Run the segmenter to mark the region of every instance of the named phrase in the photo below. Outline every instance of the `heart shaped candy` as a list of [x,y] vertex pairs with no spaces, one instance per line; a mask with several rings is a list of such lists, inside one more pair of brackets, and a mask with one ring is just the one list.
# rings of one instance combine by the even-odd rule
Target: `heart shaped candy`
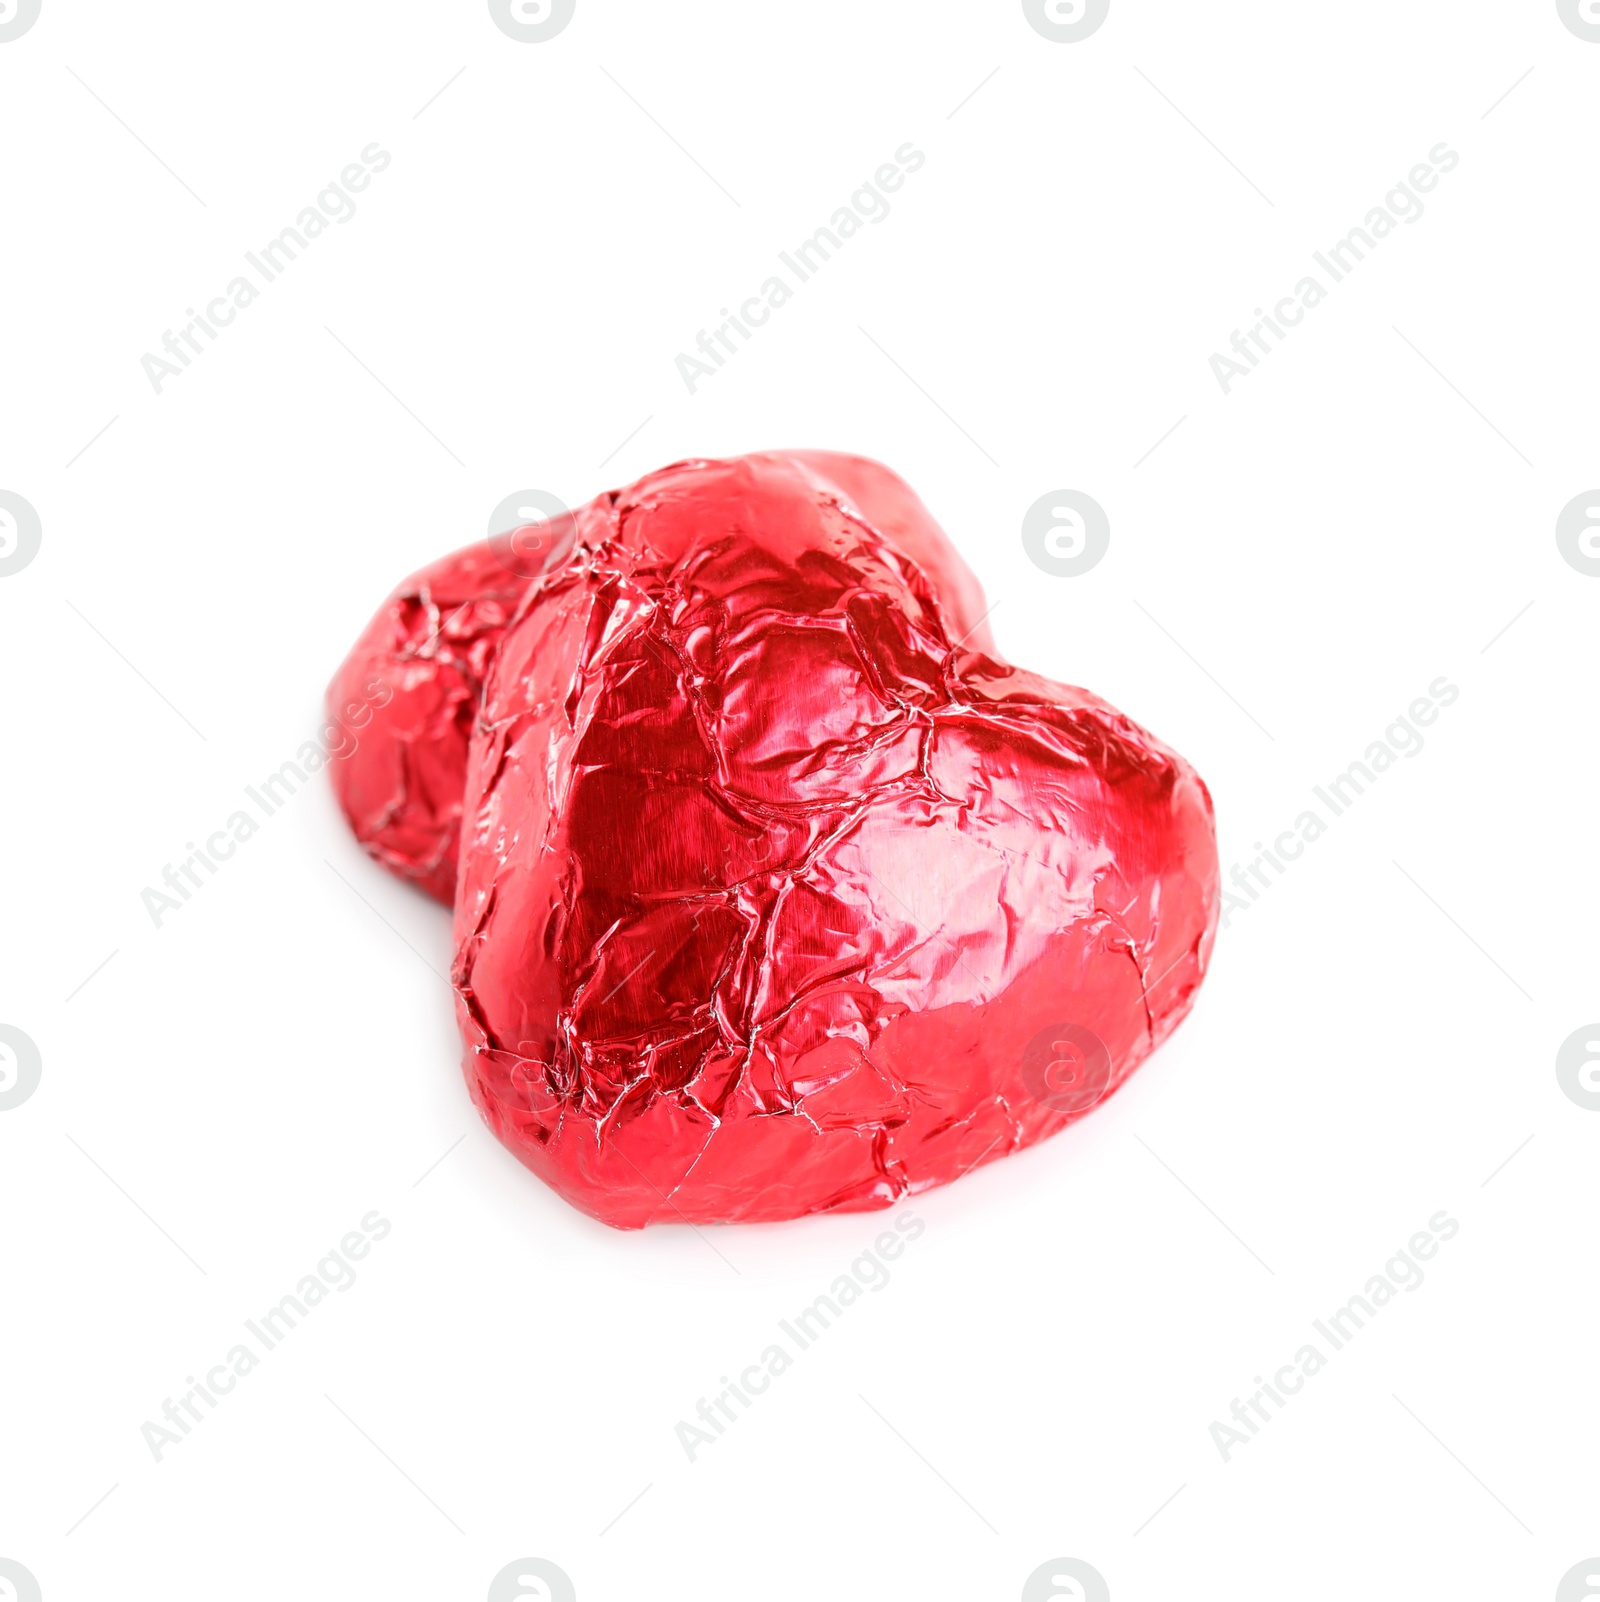
[[886,1206],[1060,1130],[1117,1087],[1188,1012],[1207,964],[1218,910],[1217,865],[1210,797],[1189,765],[1098,698],[1005,665],[977,645],[981,598],[959,564],[935,575],[812,458],[774,455],[674,466],[583,510],[564,554],[522,594],[487,666],[468,755],[455,908],[457,997],[470,1092],[499,1138],[573,1204],[619,1228],[659,1221],[765,1220]]

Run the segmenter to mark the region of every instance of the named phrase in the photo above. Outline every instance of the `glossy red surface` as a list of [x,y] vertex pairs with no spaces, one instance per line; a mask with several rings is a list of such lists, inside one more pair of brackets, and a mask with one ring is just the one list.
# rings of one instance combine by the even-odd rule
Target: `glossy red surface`
[[[487,666],[520,602],[546,566],[564,556],[578,528],[601,533],[621,494],[605,494],[560,523],[559,538],[520,539],[517,532],[476,544],[431,564],[398,586],[375,615],[334,678],[326,697],[330,718],[342,718],[345,706],[365,707],[372,682],[381,681],[392,694],[361,733],[358,748],[330,768],[337,798],[358,839],[375,859],[448,905],[453,901],[460,814],[473,719]],[[904,481],[876,462],[837,453],[803,452],[758,459],[804,463],[820,494],[852,507],[920,568],[939,593],[951,626],[975,648],[991,645],[981,589],[943,532]]]
[[365,840],[436,888],[443,882],[455,814],[446,788],[482,681],[468,755],[455,907],[457,999],[470,1092],[502,1142],[569,1201],[611,1225],[781,1219],[816,1211],[881,1208],[1058,1131],[1116,1089],[1191,1007],[1213,939],[1219,893],[1211,800],[1185,761],[1099,699],[995,659],[977,585],[908,490],[883,469],[848,458],[773,455],[675,465],[581,511],[570,548],[514,601],[469,599],[460,659],[441,664],[427,630],[455,616],[429,579],[426,625],[394,602],[357,649],[401,669],[394,753],[366,790]]
[[330,718],[341,717],[343,708],[366,698],[370,684],[382,683],[391,693],[360,733],[356,749],[328,767],[336,796],[359,841],[379,862],[447,904],[453,902],[457,844],[469,740],[485,670],[530,580],[507,571],[486,542],[435,562],[398,587],[371,621],[329,686],[326,702]]

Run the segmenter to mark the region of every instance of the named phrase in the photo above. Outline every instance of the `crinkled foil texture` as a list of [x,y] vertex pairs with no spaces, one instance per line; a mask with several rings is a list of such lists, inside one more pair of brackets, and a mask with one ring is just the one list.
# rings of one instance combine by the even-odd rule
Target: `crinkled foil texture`
[[336,675],[326,698],[330,718],[343,719],[346,709],[371,702],[371,686],[378,685],[388,692],[359,733],[355,750],[329,767],[336,796],[358,840],[380,863],[450,905],[454,897],[457,847],[469,743],[486,669],[531,581],[506,570],[487,543],[442,558],[403,584],[375,616]]
[[[1189,1010],[1210,954],[1219,897],[1212,810],[1204,785],[1184,761],[1101,700],[996,660],[977,583],[908,489],[884,468],[852,458],[800,453],[681,463],[588,505],[545,573],[499,586],[467,551],[403,586],[365,634],[344,673],[383,673],[394,689],[356,753],[372,770],[340,790],[357,832],[381,860],[444,896],[456,861],[454,978],[470,1091],[498,1138],[573,1204],[612,1225],[757,1220],[887,1206],[1056,1132],[1121,1083]],[[1092,1097],[1051,1095],[1035,1048],[1058,1038],[1103,1041],[1108,1066]]]
[[[331,718],[342,720],[345,708],[364,709],[377,682],[389,695],[349,758],[331,765],[336,795],[358,840],[383,865],[449,905],[453,899],[468,746],[485,672],[512,616],[541,573],[501,541],[479,543],[433,563],[401,584],[376,614],[335,677],[326,699]],[[879,531],[934,584],[955,634],[977,648],[992,645],[981,588],[942,530],[903,480],[876,462],[839,453],[803,452],[745,458],[750,463],[799,467],[814,480],[816,495],[847,505]],[[574,513],[550,555],[559,558],[578,532],[604,539],[611,510],[624,497],[613,492]],[[645,479],[627,495],[642,494],[660,475]]]

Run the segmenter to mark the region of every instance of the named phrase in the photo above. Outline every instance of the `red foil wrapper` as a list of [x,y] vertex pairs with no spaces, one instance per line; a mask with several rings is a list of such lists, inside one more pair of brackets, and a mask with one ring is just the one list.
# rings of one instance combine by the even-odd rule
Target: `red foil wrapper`
[[[1009,666],[991,654],[978,586],[901,481],[869,462],[803,453],[681,463],[584,507],[540,575],[495,588],[468,552],[435,570],[401,590],[362,640],[358,673],[398,673],[386,721],[362,737],[374,776],[344,784],[356,831],[384,860],[441,893],[460,821],[454,980],[471,1094],[500,1140],[573,1204],[611,1225],[782,1219],[819,1211],[882,1208],[1056,1132],[1113,1091],[1188,1012],[1208,961],[1219,901],[1211,799],[1185,761],[1097,697]],[[469,724],[463,796],[451,790]]]
[[336,796],[359,842],[382,864],[447,904],[453,903],[457,846],[469,743],[484,675],[529,580],[508,570],[486,542],[437,561],[398,587],[371,621],[330,685],[326,702],[330,718],[341,718],[345,707],[367,701],[375,684],[388,689],[389,697],[374,711],[355,751],[328,766]]
[[[469,740],[486,669],[522,599],[551,565],[565,558],[578,535],[603,539],[617,503],[640,494],[660,475],[652,475],[624,494],[607,493],[577,512],[538,529],[513,529],[435,562],[399,585],[370,622],[329,687],[326,706],[336,720],[346,707],[365,707],[375,683],[390,691],[352,755],[331,766],[335,794],[357,838],[376,860],[447,904],[452,904]],[[933,583],[955,634],[975,648],[991,646],[982,590],[942,530],[904,481],[877,462],[838,453],[800,452],[747,458],[751,463],[802,464],[820,498],[874,527]]]

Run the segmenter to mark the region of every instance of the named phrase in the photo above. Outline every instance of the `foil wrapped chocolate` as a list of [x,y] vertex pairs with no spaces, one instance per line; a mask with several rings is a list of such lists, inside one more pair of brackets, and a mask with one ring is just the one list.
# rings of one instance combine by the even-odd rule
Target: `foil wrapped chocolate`
[[485,671],[530,580],[509,570],[486,542],[439,560],[401,584],[371,621],[329,686],[326,703],[331,718],[377,682],[391,692],[364,730],[356,751],[329,766],[336,797],[359,842],[383,865],[449,905],[452,901],[468,748]]
[[482,546],[405,585],[369,628],[345,672],[384,675],[395,692],[355,756],[373,775],[342,779],[341,797],[368,849],[442,896],[455,861],[455,983],[469,1089],[498,1138],[569,1201],[612,1226],[765,1219],[884,1207],[1058,1131],[1112,1092],[1189,1011],[1208,960],[1219,904],[1213,819],[1206,788],[1183,760],[1097,697],[1009,666],[992,653],[979,586],[910,490],[876,464],[814,452],[677,464],[582,508],[536,573],[510,573]]
[[[512,616],[534,581],[567,555],[579,533],[604,538],[605,519],[622,496],[610,492],[575,513],[496,531],[490,538],[431,564],[402,583],[375,614],[330,685],[326,701],[331,716],[368,698],[369,685],[380,681],[392,696],[352,757],[332,766],[335,794],[358,840],[383,866],[451,905],[468,746],[485,670]],[[804,452],[747,459],[803,464],[822,494],[850,507],[894,542],[936,587],[952,625],[975,646],[991,645],[981,588],[938,525],[904,481],[877,462],[838,453]]]

